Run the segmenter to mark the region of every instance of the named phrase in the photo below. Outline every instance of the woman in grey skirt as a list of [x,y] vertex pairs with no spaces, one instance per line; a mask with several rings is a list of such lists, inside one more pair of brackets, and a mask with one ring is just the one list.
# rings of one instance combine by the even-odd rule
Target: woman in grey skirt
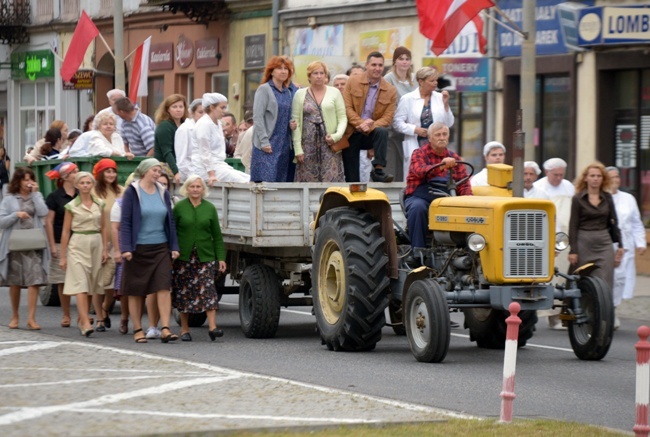
[[[577,178],[575,182],[576,192],[572,200],[571,214],[569,229],[570,249],[569,260],[571,264],[570,272],[587,263],[595,263],[598,267],[590,275],[602,278],[612,291],[614,269],[621,261],[623,254],[622,241],[618,225],[616,212],[612,196],[609,192],[611,180],[603,164],[599,162],[594,162],[586,167]],[[618,248],[614,253],[613,243],[619,243]]]

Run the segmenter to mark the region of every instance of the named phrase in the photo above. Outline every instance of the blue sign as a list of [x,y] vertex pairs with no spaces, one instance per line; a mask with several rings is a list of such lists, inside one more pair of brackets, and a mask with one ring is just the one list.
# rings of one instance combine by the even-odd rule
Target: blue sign
[[[567,53],[568,49],[561,24],[560,10],[559,6],[566,2],[555,0],[536,0],[536,29],[535,38],[537,55],[550,55]],[[503,27],[498,25],[498,39],[499,55],[503,57],[521,56],[522,37]],[[505,14],[521,28],[523,20],[522,0],[504,0],[498,2],[499,7],[503,10]],[[583,5],[593,5],[594,1],[581,1]],[[504,19],[500,20],[508,25]]]
[[650,42],[650,5],[617,7],[598,7],[581,9],[578,27],[578,45],[583,46],[606,44],[646,43]]

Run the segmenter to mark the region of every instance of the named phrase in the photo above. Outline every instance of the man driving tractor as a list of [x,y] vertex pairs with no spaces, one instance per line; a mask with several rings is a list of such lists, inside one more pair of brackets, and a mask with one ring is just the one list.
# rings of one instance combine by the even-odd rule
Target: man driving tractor
[[449,128],[441,122],[435,122],[428,129],[428,142],[412,153],[407,179],[404,202],[409,236],[414,255],[418,255],[419,249],[426,248],[426,237],[428,226],[428,213],[430,203],[436,198],[450,194],[447,187],[449,178],[448,169],[451,169],[454,181],[466,180],[455,188],[458,195],[472,195],[471,186],[467,179],[468,175],[465,166],[457,165],[457,161],[461,161],[461,157],[447,148],[449,140]]

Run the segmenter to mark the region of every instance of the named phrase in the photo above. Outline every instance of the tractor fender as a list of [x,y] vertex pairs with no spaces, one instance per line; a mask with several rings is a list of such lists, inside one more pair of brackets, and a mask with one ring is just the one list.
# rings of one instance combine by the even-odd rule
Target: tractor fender
[[433,277],[435,273],[434,270],[426,266],[422,266],[410,271],[404,283],[402,291],[402,302],[406,302],[408,290],[411,284],[416,281],[419,280]]
[[314,223],[314,230],[318,227],[320,218],[328,211],[335,208],[346,206],[354,207],[369,213],[377,220],[381,227],[381,233],[385,240],[385,252],[388,257],[389,262],[388,269],[388,277],[395,279],[398,277],[398,269],[397,244],[394,231],[391,206],[388,198],[384,192],[370,188],[365,191],[351,191],[349,187],[330,187],[324,194],[321,201],[319,210]]

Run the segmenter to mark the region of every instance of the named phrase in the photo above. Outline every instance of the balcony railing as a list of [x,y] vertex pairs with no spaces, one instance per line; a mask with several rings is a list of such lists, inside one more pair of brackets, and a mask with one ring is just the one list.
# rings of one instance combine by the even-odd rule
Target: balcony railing
[[29,35],[25,26],[31,23],[30,16],[30,0],[5,0],[0,3],[0,44],[13,44],[29,42]]

